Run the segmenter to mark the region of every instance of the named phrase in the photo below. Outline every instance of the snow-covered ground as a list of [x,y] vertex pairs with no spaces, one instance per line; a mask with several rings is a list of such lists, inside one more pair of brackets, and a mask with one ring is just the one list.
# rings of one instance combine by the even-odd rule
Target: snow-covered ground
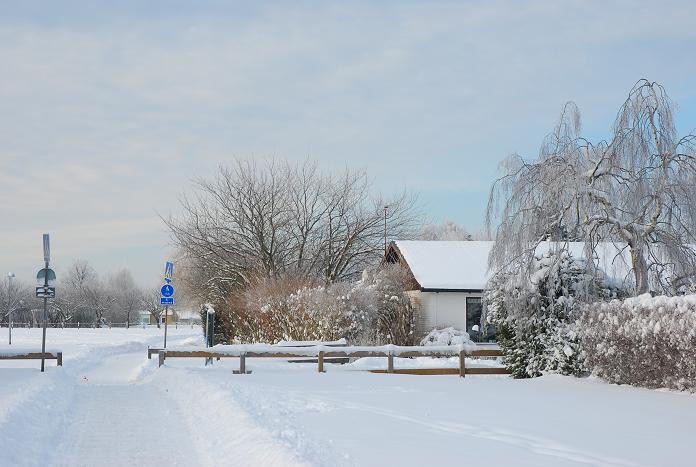
[[[146,347],[162,343],[162,329],[48,329],[48,346],[64,351],[64,367],[58,368],[48,360],[46,374],[39,373],[39,361],[0,361],[0,466],[154,465],[332,465],[474,465],[556,466],[589,465],[634,466],[696,465],[696,447],[692,441],[696,419],[696,396],[610,385],[597,380],[550,376],[529,380],[514,380],[501,376],[420,376],[372,374],[359,369],[385,363],[377,360],[342,366],[327,364],[327,374],[317,374],[315,364],[294,364],[268,359],[248,359],[249,375],[232,375],[238,364],[236,359],[223,360],[205,368],[202,359],[168,359],[165,367],[157,369],[157,359],[147,360]],[[169,347],[201,344],[200,328],[170,328]],[[15,329],[12,340],[20,347],[40,346],[41,330]],[[0,351],[6,349],[7,329],[0,329]]]

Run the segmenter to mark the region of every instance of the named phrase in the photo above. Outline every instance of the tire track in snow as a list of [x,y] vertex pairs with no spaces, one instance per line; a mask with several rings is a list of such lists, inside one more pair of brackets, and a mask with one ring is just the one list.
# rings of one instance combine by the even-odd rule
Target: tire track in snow
[[205,373],[178,368],[169,368],[163,367],[151,376],[153,381],[165,388],[169,397],[181,408],[184,415],[182,422],[195,429],[193,440],[202,458],[203,465],[282,466],[306,466],[312,464],[299,456],[292,446],[275,437],[268,428],[259,424],[259,420],[246,411],[246,407],[242,407],[231,392],[220,386],[204,379]]
[[182,415],[166,396],[165,392],[154,386],[137,381],[146,360],[143,351],[135,353],[118,354],[104,359],[101,364],[86,372],[75,388],[75,400],[69,425],[60,442],[49,465],[56,466],[117,466],[136,465],[140,466],[199,465],[199,456],[193,445],[188,427],[180,423]]

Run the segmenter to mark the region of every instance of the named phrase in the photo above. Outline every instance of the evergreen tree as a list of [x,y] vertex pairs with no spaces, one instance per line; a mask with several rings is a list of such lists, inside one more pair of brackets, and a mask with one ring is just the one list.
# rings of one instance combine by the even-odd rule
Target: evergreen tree
[[582,263],[575,260],[566,252],[544,254],[535,258],[534,272],[528,280],[521,279],[524,275],[512,273],[496,275],[490,282],[484,298],[487,322],[497,327],[499,344],[505,355],[505,364],[511,371],[514,378],[539,377],[545,370],[563,374],[578,375],[585,373],[584,358],[574,326],[578,297],[588,291],[588,287],[597,287],[598,281],[586,272]]

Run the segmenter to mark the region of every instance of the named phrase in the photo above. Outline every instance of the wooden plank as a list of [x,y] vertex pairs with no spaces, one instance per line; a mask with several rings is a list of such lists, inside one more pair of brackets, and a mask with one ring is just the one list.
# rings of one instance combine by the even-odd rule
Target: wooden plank
[[466,374],[483,375],[506,375],[511,373],[507,368],[501,367],[476,367],[472,368],[470,367],[466,369]]
[[[42,359],[42,354],[44,359],[53,359],[57,360],[59,355],[47,352],[44,355],[40,352],[28,352],[30,353],[7,355],[0,355],[0,360],[27,360]],[[61,362],[62,360],[62,353],[58,353],[61,355]]]
[[[425,375],[461,375],[461,368],[400,368],[392,370],[394,374]],[[503,375],[509,374],[509,372],[506,368],[488,367],[466,367],[466,374],[489,375],[494,375],[498,374]],[[367,370],[372,373],[385,374],[389,373],[389,370],[379,369]]]
[[503,354],[501,350],[493,349],[484,349],[482,350],[474,350],[466,353],[468,356],[477,357],[503,357]]
[[[392,373],[395,374],[422,375],[459,375],[459,368],[400,368],[398,369],[394,369]],[[379,369],[372,370],[368,370],[369,372],[373,373],[386,374],[390,372],[387,370]]]

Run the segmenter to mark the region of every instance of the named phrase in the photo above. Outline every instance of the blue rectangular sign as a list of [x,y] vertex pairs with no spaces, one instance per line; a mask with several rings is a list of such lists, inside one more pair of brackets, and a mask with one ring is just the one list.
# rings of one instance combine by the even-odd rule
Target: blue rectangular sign
[[161,305],[174,305],[174,298],[172,297],[161,297],[160,301]]

